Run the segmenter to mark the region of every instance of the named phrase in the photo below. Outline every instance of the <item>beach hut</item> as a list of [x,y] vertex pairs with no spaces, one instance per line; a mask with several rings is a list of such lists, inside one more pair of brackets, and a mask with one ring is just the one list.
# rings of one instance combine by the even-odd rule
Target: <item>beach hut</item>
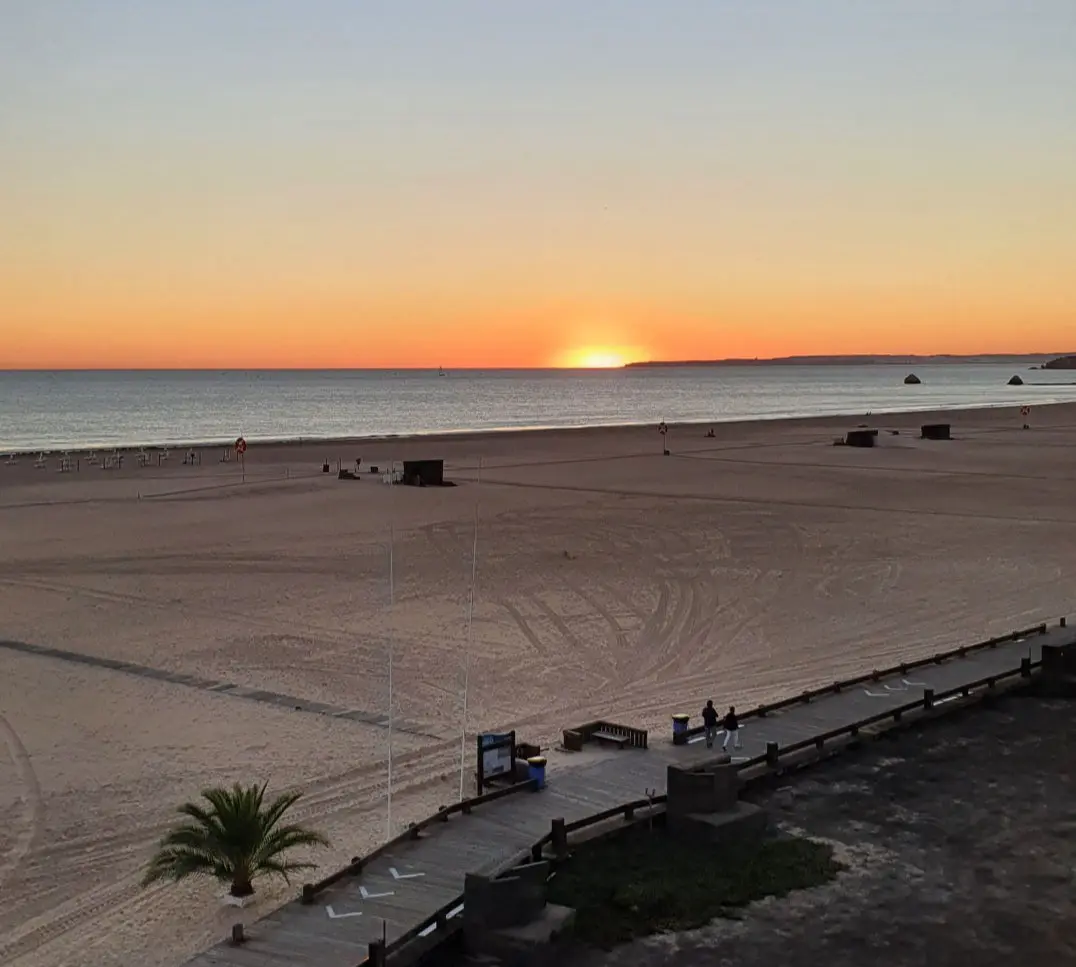
[[405,460],[403,464],[403,483],[413,486],[444,486],[444,459],[429,459],[427,460]]

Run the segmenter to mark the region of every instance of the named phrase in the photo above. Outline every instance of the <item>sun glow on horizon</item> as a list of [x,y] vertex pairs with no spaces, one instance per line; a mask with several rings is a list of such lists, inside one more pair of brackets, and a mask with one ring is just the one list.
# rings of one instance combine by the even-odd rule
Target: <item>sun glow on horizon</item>
[[631,362],[641,361],[646,358],[646,353],[636,347],[594,346],[586,346],[564,351],[555,362],[556,368],[593,369],[611,369],[620,368]]

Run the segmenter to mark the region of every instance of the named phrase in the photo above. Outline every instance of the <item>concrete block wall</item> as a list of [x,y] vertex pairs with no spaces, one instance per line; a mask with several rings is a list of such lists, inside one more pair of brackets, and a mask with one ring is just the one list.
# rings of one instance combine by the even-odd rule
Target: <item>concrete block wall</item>
[[549,873],[549,864],[541,861],[513,870],[511,875],[499,879],[472,874],[466,874],[464,889],[464,935],[477,931],[490,931],[529,923],[540,916],[546,904],[547,888],[546,883]]
[[724,812],[735,808],[739,793],[739,779],[736,769],[729,763],[720,763],[701,769],[683,769],[676,766],[669,766],[667,772],[667,795],[666,814],[669,821],[674,822],[677,818],[688,815]]

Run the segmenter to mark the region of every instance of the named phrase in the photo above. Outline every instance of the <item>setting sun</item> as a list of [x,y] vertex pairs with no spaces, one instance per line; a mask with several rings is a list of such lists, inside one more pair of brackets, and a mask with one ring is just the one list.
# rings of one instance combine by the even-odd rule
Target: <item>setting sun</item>
[[558,368],[601,369],[620,368],[628,363],[646,359],[646,354],[637,348],[593,346],[572,349],[562,353],[555,363]]

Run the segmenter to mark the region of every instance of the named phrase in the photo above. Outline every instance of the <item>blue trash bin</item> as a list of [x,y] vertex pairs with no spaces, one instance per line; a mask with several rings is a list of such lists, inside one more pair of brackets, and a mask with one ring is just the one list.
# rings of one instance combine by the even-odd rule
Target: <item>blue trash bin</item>
[[672,716],[673,724],[673,739],[674,743],[682,742],[685,735],[688,730],[690,717],[689,714],[679,713]]
[[542,756],[528,758],[529,778],[536,781],[537,788],[540,789],[544,788],[546,782],[545,778],[547,759]]

